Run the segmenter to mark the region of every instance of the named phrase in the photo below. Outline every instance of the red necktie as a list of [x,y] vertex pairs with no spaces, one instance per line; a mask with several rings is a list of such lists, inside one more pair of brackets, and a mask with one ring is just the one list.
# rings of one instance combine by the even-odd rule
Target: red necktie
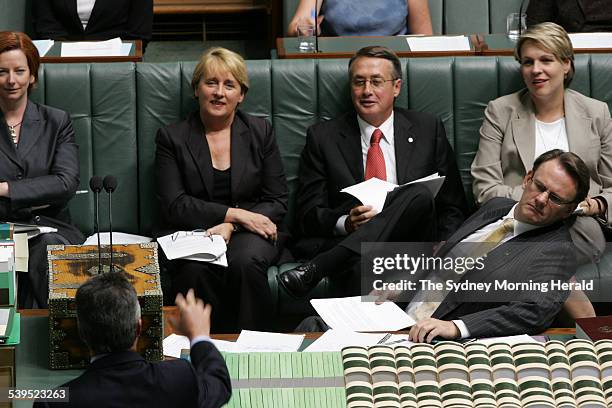
[[373,177],[386,181],[386,170],[384,156],[379,143],[383,135],[382,131],[379,129],[375,129],[371,137],[370,146],[367,153],[365,179],[367,180]]

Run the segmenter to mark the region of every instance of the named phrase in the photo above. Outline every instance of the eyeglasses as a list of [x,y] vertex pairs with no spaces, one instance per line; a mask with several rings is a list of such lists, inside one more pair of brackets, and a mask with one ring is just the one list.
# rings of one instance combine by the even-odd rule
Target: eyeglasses
[[541,182],[532,177],[529,182],[537,191],[541,194],[546,192],[548,200],[552,203],[557,206],[572,204],[576,201],[573,200],[569,201],[564,200],[554,193],[553,193]]
[[376,77],[368,79],[360,78],[353,78],[351,81],[351,86],[354,88],[365,88],[367,82],[369,82],[371,87],[375,89],[379,89],[383,87],[386,82],[394,81],[398,79],[398,78],[387,79]]

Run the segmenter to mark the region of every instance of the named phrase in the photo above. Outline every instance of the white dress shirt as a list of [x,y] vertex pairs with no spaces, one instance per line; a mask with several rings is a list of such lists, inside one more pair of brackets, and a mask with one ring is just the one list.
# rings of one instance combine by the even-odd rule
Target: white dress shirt
[[[86,28],[89,20],[96,0],[77,0],[77,12],[82,24],[84,31]],[[46,1],[48,0],[43,0]]]
[[[378,127],[372,126],[357,115],[357,121],[359,126],[361,139],[362,162],[364,175],[366,164],[368,151],[370,147],[371,136],[376,129],[380,129],[383,134],[379,144],[384,157],[387,181],[391,183],[398,184],[397,176],[395,150],[394,143],[394,114],[392,110],[390,117]],[[342,215],[337,221],[335,229],[336,235],[346,235],[345,222],[348,215]]]

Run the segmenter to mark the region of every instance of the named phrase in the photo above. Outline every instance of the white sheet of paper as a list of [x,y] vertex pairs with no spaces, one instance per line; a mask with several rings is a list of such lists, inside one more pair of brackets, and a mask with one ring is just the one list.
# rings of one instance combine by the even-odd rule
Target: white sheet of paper
[[[153,238],[149,237],[143,236],[119,232],[113,232],[113,244],[136,244],[140,243],[151,242]],[[100,232],[100,242],[102,245],[106,245],[110,244],[110,232]],[[93,234],[87,238],[83,245],[97,245],[97,234]]]
[[407,37],[406,40],[411,51],[470,51],[470,42],[468,36],[429,36],[427,37]]
[[525,334],[510,336],[502,337],[498,337],[478,339],[477,342],[486,344],[487,345],[495,343],[505,343],[511,345],[521,343],[538,343],[538,341],[532,337]]
[[189,339],[185,336],[183,336],[172,333],[167,337],[163,341],[163,355],[173,357],[180,358],[181,350],[186,349],[190,349],[190,343]]
[[129,56],[130,52],[132,48],[132,43],[128,42],[124,43],[122,43],[121,50],[121,55],[124,56]]
[[385,335],[385,333],[360,333],[352,331],[348,331],[331,329],[327,331],[305,349],[302,351],[307,352],[316,352],[339,351],[348,346],[356,346],[367,347],[375,345],[379,343]]
[[371,301],[363,301],[359,295],[354,297],[319,299],[312,299],[310,302],[322,319],[332,328],[347,331],[355,331],[359,332],[372,331],[397,331],[413,325],[415,321],[393,302],[386,302],[378,305]]
[[14,234],[13,238],[15,243],[15,272],[28,272],[29,250],[28,236],[25,232],[20,234]]
[[54,40],[46,39],[48,40],[34,40],[32,41],[37,49],[39,53],[40,58],[41,57],[45,56],[54,44]]
[[358,199],[362,204],[371,206],[379,214],[383,209],[387,194],[397,188],[403,188],[412,184],[422,183],[429,188],[433,196],[436,196],[445,179],[445,176],[440,176],[437,172],[428,176],[400,185],[395,184],[375,178],[371,178],[363,182],[345,188],[340,191],[351,195]]
[[102,56],[122,56],[122,41],[119,37],[105,41],[77,42],[67,42],[61,44],[61,57],[79,57]]
[[247,352],[294,352],[298,350],[304,339],[304,335],[288,334],[242,330],[236,342],[237,347],[242,351]]
[[397,187],[397,185],[377,178],[371,178],[363,182],[342,189],[341,192],[347,193],[355,197],[364,205],[370,205],[377,213],[381,212],[384,206],[385,200],[388,193]]
[[612,48],[612,33],[606,32],[607,33],[602,32],[600,33],[577,33],[569,34],[570,39],[572,43],[573,49],[588,48]]
[[217,261],[222,255],[226,253],[227,247],[223,238],[219,235],[208,236],[203,232],[196,232],[180,231],[173,241],[173,233],[156,239],[162,248],[168,260],[180,258],[188,258],[194,260],[208,262]]

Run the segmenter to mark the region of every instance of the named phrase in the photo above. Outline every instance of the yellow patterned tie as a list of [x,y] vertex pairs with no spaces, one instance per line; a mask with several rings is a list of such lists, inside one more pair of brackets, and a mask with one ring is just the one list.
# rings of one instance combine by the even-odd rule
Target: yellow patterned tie
[[[513,232],[514,222],[513,218],[508,218],[503,221],[503,223],[483,239],[470,251],[470,256],[476,258],[484,255],[497,246],[509,233]],[[432,316],[441,303],[441,301],[430,301],[426,299],[436,295],[431,293],[425,296],[425,300],[411,312],[409,313],[413,319],[417,322]]]

